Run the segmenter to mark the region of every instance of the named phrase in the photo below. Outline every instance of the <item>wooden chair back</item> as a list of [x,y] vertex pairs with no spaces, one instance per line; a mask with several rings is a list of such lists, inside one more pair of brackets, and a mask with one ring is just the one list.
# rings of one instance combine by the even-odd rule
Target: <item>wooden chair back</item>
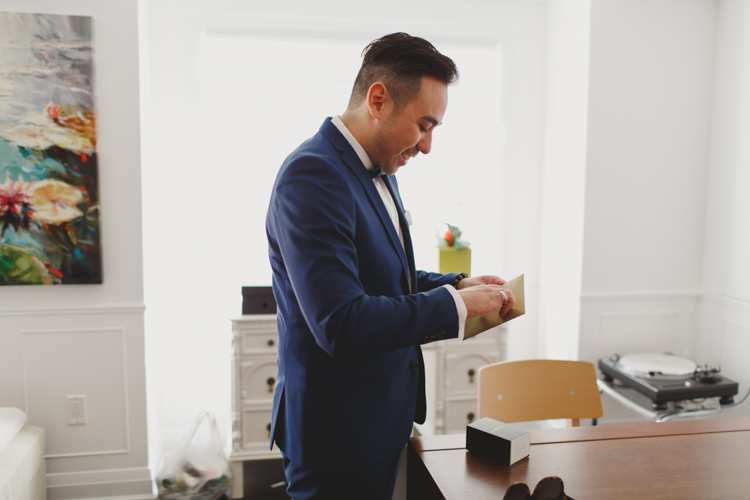
[[489,417],[506,423],[553,419],[568,419],[568,426],[579,426],[579,418],[600,418],[603,413],[600,395],[596,381],[597,377],[593,364],[582,361],[572,361],[540,359],[501,362],[481,367],[478,372],[478,418]]

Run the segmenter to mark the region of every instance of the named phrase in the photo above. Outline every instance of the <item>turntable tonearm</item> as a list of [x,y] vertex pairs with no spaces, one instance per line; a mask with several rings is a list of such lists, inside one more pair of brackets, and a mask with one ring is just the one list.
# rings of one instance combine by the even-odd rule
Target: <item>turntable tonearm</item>
[[611,382],[615,379],[627,386],[631,387],[651,399],[654,410],[666,410],[668,402],[718,397],[720,405],[733,405],[734,397],[738,392],[738,383],[720,375],[720,367],[713,365],[700,366],[691,360],[669,353],[648,352],[620,356],[616,354],[608,358],[599,359],[598,365],[606,380]]

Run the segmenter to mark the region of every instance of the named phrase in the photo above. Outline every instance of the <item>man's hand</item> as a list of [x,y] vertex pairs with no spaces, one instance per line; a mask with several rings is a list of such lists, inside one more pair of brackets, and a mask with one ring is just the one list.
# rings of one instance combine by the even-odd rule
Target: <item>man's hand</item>
[[506,281],[496,276],[486,275],[481,276],[477,276],[465,278],[459,281],[457,288],[460,290],[468,287],[482,285],[504,285]]
[[500,308],[500,316],[503,317],[509,312],[515,302],[512,292],[500,286],[505,284],[505,280],[495,276],[478,276],[463,279],[458,284],[458,291],[467,308],[467,317],[469,318],[483,315]]

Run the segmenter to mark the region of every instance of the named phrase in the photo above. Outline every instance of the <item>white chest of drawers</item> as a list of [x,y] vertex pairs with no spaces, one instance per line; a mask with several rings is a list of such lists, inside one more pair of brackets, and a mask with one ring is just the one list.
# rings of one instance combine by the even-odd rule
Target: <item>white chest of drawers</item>
[[245,315],[232,321],[232,373],[231,448],[229,458],[234,474],[233,498],[242,498],[243,490],[243,462],[249,460],[258,460],[282,457],[277,448],[269,449],[273,394],[277,373],[276,359],[278,338],[276,318],[276,314],[260,314],[256,315]]
[[264,315],[246,315],[232,321],[233,342],[232,373],[232,444],[231,459],[243,459],[272,458],[280,456],[278,452],[269,450],[272,401],[277,372],[276,358],[278,337],[275,314]]

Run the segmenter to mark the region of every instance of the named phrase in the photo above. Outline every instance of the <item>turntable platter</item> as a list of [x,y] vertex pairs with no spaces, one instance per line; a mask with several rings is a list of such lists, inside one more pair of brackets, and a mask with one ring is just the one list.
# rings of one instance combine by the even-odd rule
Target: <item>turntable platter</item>
[[647,377],[650,376],[687,376],[693,374],[697,368],[697,364],[692,360],[669,353],[647,352],[624,355],[618,359],[617,364],[624,370],[636,374],[640,374]]

